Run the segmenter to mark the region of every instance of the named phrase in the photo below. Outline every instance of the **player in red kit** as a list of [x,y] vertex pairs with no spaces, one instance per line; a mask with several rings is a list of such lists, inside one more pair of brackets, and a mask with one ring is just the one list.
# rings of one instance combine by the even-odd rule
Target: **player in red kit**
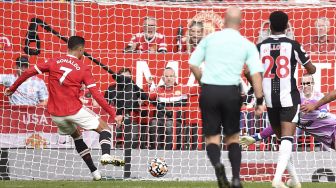
[[146,17],[144,18],[143,27],[143,32],[135,34],[125,49],[124,52],[129,53],[127,52],[138,53],[166,53],[167,51],[167,45],[165,42],[165,37],[164,35],[157,32],[157,23],[155,18],[153,17]]
[[187,106],[188,100],[190,96],[198,94],[198,86],[189,86],[178,84],[176,84],[176,75],[174,69],[170,67],[166,67],[163,74],[163,78],[164,84],[159,86],[149,93],[149,100],[157,102],[157,110],[156,117],[153,118],[149,126],[150,148],[154,149],[156,144],[158,149],[164,149],[169,150],[173,149],[173,125],[174,127],[173,113],[176,113],[176,123],[177,147],[180,147],[181,135],[182,134],[181,130],[182,120],[184,112],[180,111],[174,112],[165,108],[168,107],[180,107]]
[[99,140],[102,150],[102,154],[100,161],[102,165],[111,164],[117,166],[124,165],[123,161],[115,157],[110,155],[111,145],[111,132],[106,122],[105,122],[96,114],[84,106],[80,100],[80,90],[83,83],[88,88],[93,97],[97,102],[110,116],[114,117],[118,124],[122,122],[122,116],[115,116],[115,111],[112,107],[108,105],[103,96],[99,93],[93,77],[90,68],[81,61],[84,51],[85,39],[76,35],[69,38],[68,45],[68,55],[48,60],[44,63],[37,64],[24,72],[15,82],[12,86],[6,89],[5,95],[10,95],[28,78],[37,74],[41,74],[45,72],[49,72],[49,83],[48,88],[50,96],[48,102],[48,111],[51,115],[53,122],[57,124],[59,134],[66,135],[71,135],[74,140],[76,150],[83,159],[89,168],[92,174],[94,180],[101,180],[101,175],[94,164],[88,147],[83,140],[81,132],[77,129],[77,125],[86,130],[94,130],[100,134]]

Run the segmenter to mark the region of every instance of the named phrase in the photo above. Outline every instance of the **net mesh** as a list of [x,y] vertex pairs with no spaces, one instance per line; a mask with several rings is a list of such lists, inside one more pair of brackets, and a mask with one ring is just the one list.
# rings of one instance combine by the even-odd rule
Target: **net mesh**
[[[273,10],[283,10],[289,15],[290,25],[286,35],[299,41],[310,55],[317,69],[315,76],[315,89],[324,93],[334,90],[335,74],[334,64],[335,60],[335,3],[303,4],[279,3],[275,2],[267,3],[239,3],[233,2],[227,3],[199,2],[195,3],[151,2],[75,2],[72,9],[71,3],[53,2],[0,2],[1,17],[0,22],[0,86],[3,91],[16,77],[17,71],[15,61],[17,57],[28,53],[31,66],[46,59],[63,55],[67,52],[65,39],[73,33],[82,36],[86,39],[86,51],[92,58],[83,58],[84,62],[89,65],[102,93],[115,82],[109,74],[92,60],[93,59],[106,65],[115,72],[126,66],[132,73],[132,77],[136,84],[146,92],[163,83],[162,76],[165,67],[172,67],[176,73],[176,82],[190,87],[186,94],[190,94],[193,87],[198,86],[189,70],[187,61],[193,48],[192,44],[187,44],[192,40],[193,31],[191,27],[194,22],[202,22],[204,29],[204,35],[223,28],[224,12],[229,5],[238,5],[243,11],[241,34],[256,43],[269,35],[267,18]],[[171,140],[166,136],[161,137],[161,142],[171,145],[172,149],[158,148],[160,144],[151,145],[151,134],[156,138],[161,136],[158,130],[150,131],[151,120],[158,109],[147,101],[142,101],[140,108],[126,118],[134,123],[119,129],[102,109],[96,106],[94,100],[84,91],[82,101],[108,122],[113,131],[112,145],[112,154],[131,159],[130,165],[124,168],[99,165],[100,149],[97,132],[83,131],[85,141],[90,148],[95,162],[106,178],[127,178],[148,179],[153,178],[147,171],[147,162],[156,157],[162,157],[167,161],[169,172],[163,179],[215,180],[213,168],[207,158],[204,148],[204,139],[202,132],[201,118],[198,107],[198,95],[187,95],[186,104],[171,108],[172,114],[172,136]],[[0,177],[7,179],[91,179],[90,172],[76,151],[71,137],[58,135],[56,124],[51,123],[51,118],[43,105],[18,106],[12,105],[10,100],[0,92],[1,125],[0,130],[0,146],[1,150]],[[295,164],[301,181],[311,181],[314,173],[319,169],[330,169],[336,173],[335,154],[326,150],[308,134],[298,132],[294,149]],[[241,172],[243,180],[250,181],[268,181],[272,179],[276,167],[278,146],[276,139],[273,137],[252,145],[243,151],[243,158]],[[148,49],[156,51],[148,53],[145,45],[133,51],[136,53],[123,53],[136,33],[142,33],[144,29],[144,17],[156,17],[156,28],[157,38],[164,36],[164,41],[150,41],[157,44]],[[254,135],[269,126],[266,113],[259,119],[255,119],[252,107],[253,99],[244,104],[241,113],[241,134]],[[327,33],[327,42],[319,45],[315,37],[325,29]],[[223,160],[229,177],[232,175],[224,144]],[[41,90],[29,85],[19,92],[37,92]],[[300,66],[297,75],[299,84],[304,70]],[[48,85],[46,74],[37,76]],[[165,47],[168,53],[161,53],[160,47]],[[23,103],[30,97],[22,95]],[[317,25],[318,19],[325,24]],[[329,106],[333,110],[334,103]]]

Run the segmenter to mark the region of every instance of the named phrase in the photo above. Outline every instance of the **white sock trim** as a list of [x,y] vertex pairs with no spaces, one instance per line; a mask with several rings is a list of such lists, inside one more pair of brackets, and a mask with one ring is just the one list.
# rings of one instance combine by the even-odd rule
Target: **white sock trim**
[[98,143],[100,143],[100,145],[105,144],[111,144],[111,141],[107,140],[102,140]]
[[79,153],[80,156],[82,157],[90,153],[90,150],[88,149],[86,149]]
[[74,141],[78,140],[83,139],[83,136],[82,135],[78,136],[80,137],[74,138]]

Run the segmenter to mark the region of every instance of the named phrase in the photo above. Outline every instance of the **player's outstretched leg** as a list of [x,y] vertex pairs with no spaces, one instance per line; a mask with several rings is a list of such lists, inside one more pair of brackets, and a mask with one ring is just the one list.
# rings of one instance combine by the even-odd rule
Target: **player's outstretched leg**
[[269,137],[274,134],[274,132],[271,126],[269,126],[262,131],[259,133],[254,134],[256,135],[250,136],[241,136],[240,139],[240,143],[243,147],[244,148],[245,148],[259,140],[268,138]]
[[88,147],[83,140],[83,138],[81,134],[77,128],[76,131],[71,135],[74,140],[75,146],[77,151],[87,165],[91,172],[93,179],[94,180],[99,181],[97,180],[101,180],[101,174],[97,169],[93,162],[90,152],[89,148]]
[[[221,153],[219,145],[214,143],[210,142],[206,147],[207,154],[212,165],[214,166],[219,188],[230,188],[229,183],[226,176],[225,171],[224,165],[220,162],[220,157]],[[207,137],[207,140],[210,141],[212,136],[208,136],[210,137]],[[215,137],[217,137],[216,135]]]
[[101,164],[104,165],[111,164],[115,166],[124,166],[125,164],[124,160],[122,160],[116,157],[117,156],[112,156],[110,155],[111,145],[111,133],[110,129],[106,123],[100,119],[99,118],[100,123],[97,129],[95,130],[100,134],[99,138],[99,142],[101,146],[102,151],[102,155],[100,159]]

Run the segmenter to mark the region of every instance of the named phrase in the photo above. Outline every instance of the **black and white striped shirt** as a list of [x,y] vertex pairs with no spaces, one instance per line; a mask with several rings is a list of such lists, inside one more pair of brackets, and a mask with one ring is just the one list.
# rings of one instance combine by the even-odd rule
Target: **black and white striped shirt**
[[304,50],[300,44],[296,41],[292,40],[288,38],[284,35],[272,35],[257,45],[264,68],[263,90],[264,92],[266,104],[267,107],[286,107],[295,106],[300,104],[300,95],[296,84],[296,80],[294,76],[298,62],[299,64],[304,65],[310,61],[308,54]]

